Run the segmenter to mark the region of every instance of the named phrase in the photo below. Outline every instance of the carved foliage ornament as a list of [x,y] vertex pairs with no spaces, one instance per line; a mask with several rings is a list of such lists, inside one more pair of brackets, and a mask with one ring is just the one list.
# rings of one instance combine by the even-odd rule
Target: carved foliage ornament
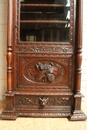
[[59,79],[64,75],[65,71],[64,67],[60,64],[53,61],[39,61],[39,62],[37,61],[35,62],[31,62],[33,63],[27,64],[24,68],[24,73],[23,75],[26,80],[31,81],[42,83],[51,83],[58,80]]
[[46,96],[41,97],[37,96],[38,97],[32,96],[18,96],[20,97],[16,96],[16,105],[22,105],[37,106],[43,107],[46,106],[65,106],[66,104],[66,106],[70,105],[71,101],[71,97],[44,97]]
[[65,52],[71,52],[72,54],[73,50],[72,48],[64,47],[44,47],[46,46],[42,47],[32,47],[34,46],[30,47],[32,46],[28,47],[29,46],[25,47],[17,47],[18,52],[19,51],[26,52],[62,52],[60,53]]

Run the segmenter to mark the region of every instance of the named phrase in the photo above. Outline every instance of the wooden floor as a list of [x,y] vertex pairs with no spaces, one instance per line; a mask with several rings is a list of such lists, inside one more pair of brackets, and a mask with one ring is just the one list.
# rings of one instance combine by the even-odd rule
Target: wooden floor
[[[74,121],[72,122],[67,120],[69,119],[65,118],[20,118],[18,117],[15,121],[7,120],[0,120],[0,130],[87,130],[87,120],[85,121]],[[82,109],[85,113],[87,116],[87,102],[82,102]],[[0,102],[0,114],[4,108],[6,103],[4,102]]]

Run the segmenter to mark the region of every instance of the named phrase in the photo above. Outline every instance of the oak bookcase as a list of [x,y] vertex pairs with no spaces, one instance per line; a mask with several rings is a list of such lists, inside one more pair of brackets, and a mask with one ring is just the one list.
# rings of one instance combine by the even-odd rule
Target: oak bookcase
[[82,94],[80,93],[81,81],[81,73],[82,51],[82,10],[83,0],[8,0],[8,21],[7,44],[7,91],[5,94],[7,101],[7,105],[2,114],[1,115],[2,119],[15,119],[19,116],[30,117],[67,117],[71,120],[83,120],[87,119],[87,116],[82,112],[81,107],[81,102]]

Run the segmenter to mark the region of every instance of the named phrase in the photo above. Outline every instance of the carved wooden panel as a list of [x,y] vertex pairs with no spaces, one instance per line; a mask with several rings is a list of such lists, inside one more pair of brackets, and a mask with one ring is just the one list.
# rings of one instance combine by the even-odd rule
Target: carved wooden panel
[[68,58],[51,58],[49,61],[49,58],[40,58],[40,56],[37,60],[37,57],[18,57],[17,55],[16,66],[17,64],[16,71],[16,75],[17,73],[16,79],[17,87],[25,87],[25,88],[27,87],[32,89],[33,88],[37,88],[35,89],[41,88],[45,89],[44,85],[45,86],[46,84],[46,88],[65,88],[67,89],[73,87],[71,86],[72,82],[72,65],[73,67],[72,61],[72,57]]
[[71,97],[67,96],[68,97],[64,96],[16,96],[15,99],[15,104],[18,105],[22,105],[26,106],[24,105],[32,106],[36,106],[44,108],[46,106],[70,106],[72,102],[72,97],[70,96]]
[[58,80],[64,75],[65,71],[64,67],[60,64],[57,63],[53,61],[49,61],[45,60],[41,61],[42,60],[38,61],[34,62],[36,61],[34,61],[28,64],[24,67],[24,71],[23,74],[24,72],[23,76],[26,80],[27,78],[27,81],[31,80],[32,81],[38,83],[36,82],[41,83],[50,83],[54,82]]

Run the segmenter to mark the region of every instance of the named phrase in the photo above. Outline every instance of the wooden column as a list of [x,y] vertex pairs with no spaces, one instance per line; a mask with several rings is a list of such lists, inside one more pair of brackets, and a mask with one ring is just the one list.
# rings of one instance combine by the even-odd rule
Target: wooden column
[[77,61],[76,66],[76,90],[75,88],[76,92],[76,93],[80,93],[81,81],[81,70],[82,56],[82,4],[83,6],[82,1],[84,0],[77,0],[77,6],[78,4],[77,13],[77,19],[76,28],[77,26],[76,35],[76,48],[77,50],[76,63]]
[[73,112],[70,117],[70,120],[86,120],[87,118],[87,117],[81,109],[81,102],[82,94],[80,93],[81,85],[81,70],[82,56],[82,12],[83,0],[77,0],[77,15],[76,13],[77,17],[76,15],[77,20],[76,25],[76,81],[75,88],[74,103],[74,107]]
[[8,22],[7,35],[7,89],[9,93],[12,91],[12,78],[13,80],[12,75],[13,77],[12,70],[13,70],[12,67],[12,20],[13,8],[12,3],[13,5],[13,0],[8,0]]
[[13,13],[13,2],[16,0],[8,0],[8,22],[7,37],[7,93],[3,94],[6,96],[6,102],[7,100],[6,106],[4,110],[1,115],[1,118],[4,119],[8,119],[12,120],[10,119],[14,120],[18,117],[17,116],[15,112],[14,103],[14,92],[12,92],[13,84],[13,51],[12,42],[13,38],[12,40],[13,36],[13,16],[14,18]]

